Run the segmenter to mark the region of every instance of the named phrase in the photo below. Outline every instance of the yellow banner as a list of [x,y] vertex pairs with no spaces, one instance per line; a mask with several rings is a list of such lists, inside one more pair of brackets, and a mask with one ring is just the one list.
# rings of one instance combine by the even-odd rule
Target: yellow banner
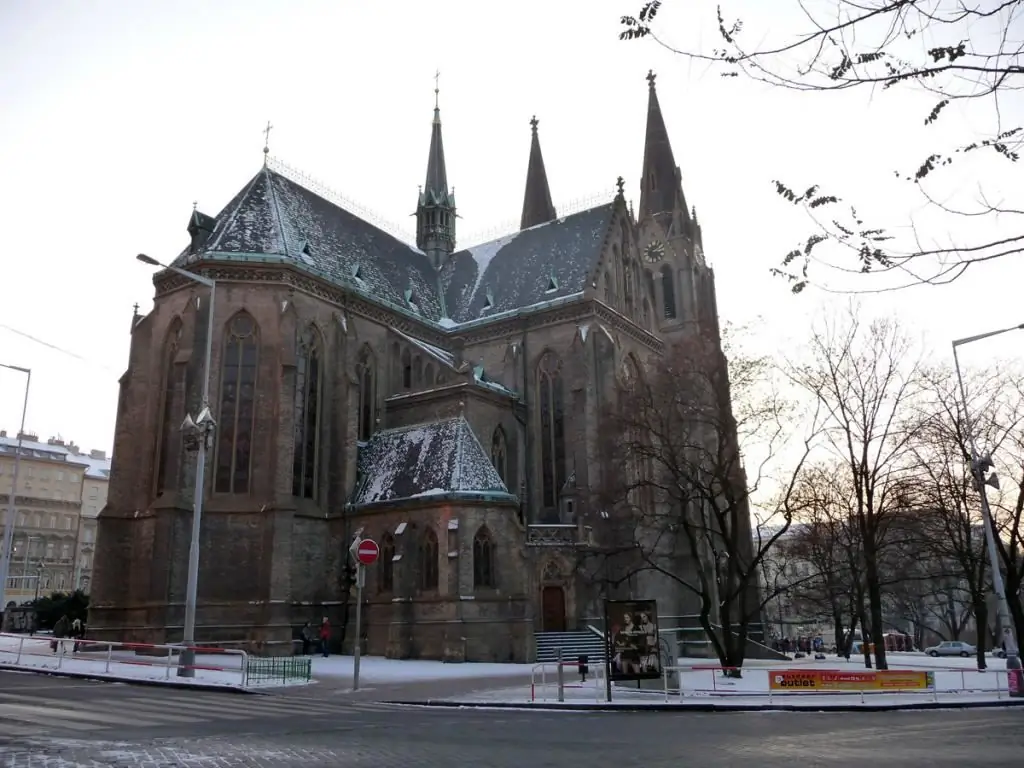
[[889,670],[881,671],[801,670],[774,670],[769,673],[770,689],[774,691],[854,691],[877,690],[905,691],[910,690],[926,690],[934,686],[933,673],[922,671]]

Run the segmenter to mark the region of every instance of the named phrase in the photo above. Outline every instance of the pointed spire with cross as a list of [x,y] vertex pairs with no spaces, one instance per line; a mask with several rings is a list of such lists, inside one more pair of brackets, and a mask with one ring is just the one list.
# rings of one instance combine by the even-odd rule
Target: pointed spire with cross
[[266,166],[268,160],[269,152],[269,138],[270,132],[273,127],[270,121],[268,120],[266,127],[263,132],[265,136],[265,145],[263,149],[264,156],[264,163]]
[[435,110],[439,110],[439,84],[440,70],[438,69],[435,73]]

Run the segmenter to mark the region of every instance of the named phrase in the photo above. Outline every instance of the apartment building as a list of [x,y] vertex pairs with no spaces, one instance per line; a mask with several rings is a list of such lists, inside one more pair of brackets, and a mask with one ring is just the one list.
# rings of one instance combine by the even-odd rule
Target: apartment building
[[[25,602],[54,591],[70,591],[77,587],[87,589],[90,581],[98,515],[105,502],[110,463],[103,452],[94,451],[85,455],[74,445],[54,437],[44,443],[35,434],[22,434],[18,483],[15,499],[14,529],[8,580],[4,586],[3,604]],[[8,499],[11,494],[18,438],[0,430],[0,536],[5,525]]]

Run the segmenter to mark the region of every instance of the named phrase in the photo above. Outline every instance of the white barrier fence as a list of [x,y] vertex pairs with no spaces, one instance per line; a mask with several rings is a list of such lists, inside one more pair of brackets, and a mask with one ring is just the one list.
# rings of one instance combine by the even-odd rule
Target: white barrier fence
[[[771,686],[771,674],[802,673],[848,676],[874,672],[875,670],[825,669],[813,667],[795,668],[745,666],[741,668],[706,665],[677,665],[664,668],[662,694],[667,703],[674,693],[680,702],[686,697],[766,697],[770,703],[777,698],[786,698],[815,696],[858,695],[862,703],[869,697],[879,695],[894,695],[929,697],[936,702],[942,694],[996,694],[996,699],[1009,698],[1008,675],[1006,669],[990,669],[985,671],[953,667],[931,667],[924,669],[890,670],[895,673],[911,673],[928,675],[926,687],[889,687],[869,688],[865,686],[833,690],[810,687],[796,690],[780,690]],[[677,688],[671,688],[668,679],[674,674],[677,680]]]
[[[27,670],[54,670],[80,674],[144,680],[169,680],[176,676],[180,666],[180,655],[186,646],[169,644],[117,643],[78,639],[0,633],[0,664]],[[247,687],[248,655],[245,651],[193,646],[195,663],[189,666],[194,675],[181,681],[236,687]]]
[[[589,686],[594,689],[595,702],[599,703],[605,700],[606,688],[604,675],[605,667],[604,663],[596,664],[588,664],[588,678],[585,682],[565,683],[565,675],[567,671],[578,674],[579,665],[577,661],[540,662],[533,666],[531,672],[531,682],[530,701],[565,701],[565,690],[586,690]],[[554,699],[549,698],[554,688]]]

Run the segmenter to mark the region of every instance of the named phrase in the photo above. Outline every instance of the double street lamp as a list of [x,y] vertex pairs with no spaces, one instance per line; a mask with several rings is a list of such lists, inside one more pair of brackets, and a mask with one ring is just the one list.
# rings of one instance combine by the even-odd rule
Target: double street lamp
[[983,522],[994,590],[998,601],[998,613],[1004,637],[1008,669],[1020,669],[1018,657],[1019,648],[1006,596],[995,540],[995,531],[987,495],[987,486],[992,485],[998,489],[998,482],[994,474],[987,480],[984,473],[993,467],[990,456],[980,456],[977,448],[975,432],[969,415],[967,395],[957,353],[960,346],[1018,330],[1024,330],[1024,324],[1010,327],[952,341],[952,349],[964,416],[965,425],[971,456],[971,471],[980,496]]
[[0,553],[0,612],[7,610],[6,592],[10,567],[11,551],[15,522],[15,510],[18,480],[31,378],[31,369],[4,363],[0,363],[0,367],[19,373],[25,374],[26,378],[23,405],[20,426],[17,437],[14,458],[12,482],[10,491],[8,495],[2,549]]
[[201,407],[197,418],[187,415],[182,425],[183,439],[187,449],[197,451],[197,457],[193,503],[193,516],[189,558],[183,636],[178,672],[179,677],[195,677],[195,623],[198,585],[201,523],[204,495],[207,450],[211,445],[216,424],[209,407],[209,395],[216,287],[215,281],[182,269],[164,264],[140,252],[137,257],[140,262],[176,273],[209,288],[209,297]]

